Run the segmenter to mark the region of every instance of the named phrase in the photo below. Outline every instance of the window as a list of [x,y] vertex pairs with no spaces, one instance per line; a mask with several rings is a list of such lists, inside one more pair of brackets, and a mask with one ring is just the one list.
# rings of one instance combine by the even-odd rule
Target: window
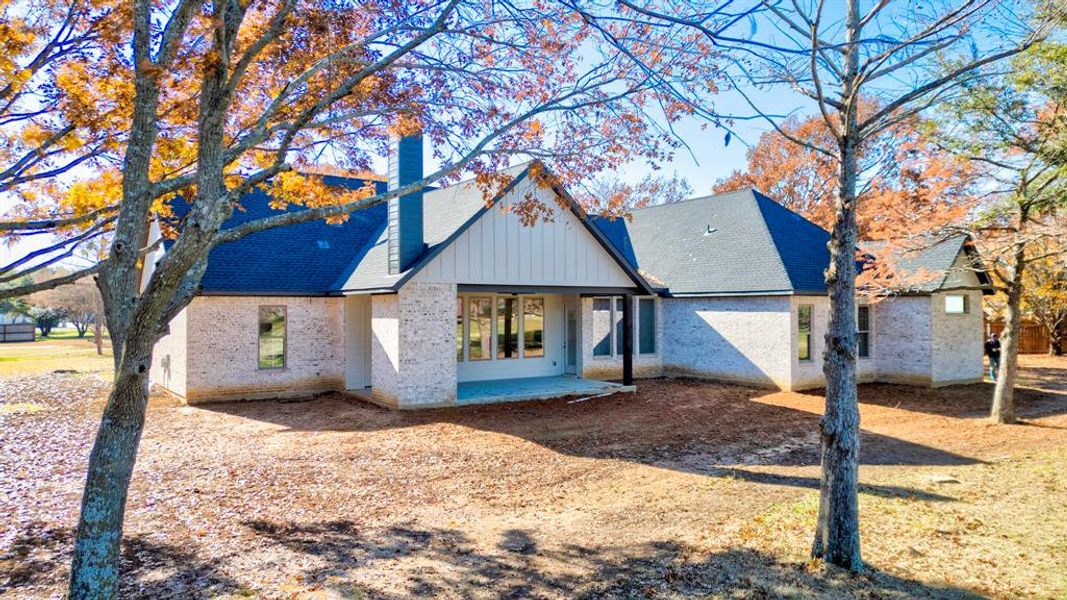
[[517,307],[518,299],[514,297],[497,297],[496,327],[497,349],[497,359],[504,359],[517,358],[519,337]]
[[[593,349],[593,356],[607,356],[621,357],[624,353],[624,328],[623,321],[625,302],[625,297],[593,298],[593,332],[595,343]],[[656,323],[655,298],[635,298],[633,307],[636,311],[632,325],[636,337],[634,351],[639,354],[654,354],[656,350]]]
[[284,368],[286,356],[286,308],[282,306],[260,306],[259,311],[259,332],[258,336],[259,346],[259,353],[258,364],[260,369]]
[[969,307],[968,296],[964,295],[945,295],[945,312],[948,314],[967,314],[969,311]]
[[798,307],[797,337],[798,351],[798,359],[802,361],[807,361],[811,360],[811,335],[813,306],[809,305],[802,305]]
[[544,357],[544,298],[523,298],[523,357]]
[[652,298],[640,298],[638,301],[638,336],[639,340],[638,347],[639,354],[654,354],[656,351],[656,341],[655,337],[656,325],[655,300]]
[[464,321],[463,306],[464,302],[462,298],[457,298],[456,307],[456,357],[457,361],[462,361],[464,357]]
[[869,358],[870,354],[870,307],[866,305],[861,305],[857,307],[857,350],[859,358]]
[[455,327],[456,337],[456,358],[458,362],[488,360],[506,360],[524,358],[539,358],[545,356],[545,298],[528,296],[495,295],[471,296],[462,295],[457,298]]
[[492,311],[491,299],[486,297],[471,297],[469,305],[469,360],[483,360],[491,358],[491,349],[488,345],[491,343]]
[[593,338],[595,340],[593,351],[593,356],[610,356],[612,353],[612,333],[611,329],[612,315],[611,300],[607,298],[593,298],[593,305],[592,316]]

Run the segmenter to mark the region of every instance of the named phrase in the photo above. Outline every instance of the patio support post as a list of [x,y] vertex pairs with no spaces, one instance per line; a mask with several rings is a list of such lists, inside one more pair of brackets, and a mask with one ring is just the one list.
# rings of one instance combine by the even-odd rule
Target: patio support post
[[623,384],[628,386],[633,384],[633,335],[634,331],[633,324],[633,294],[624,294],[623,321]]

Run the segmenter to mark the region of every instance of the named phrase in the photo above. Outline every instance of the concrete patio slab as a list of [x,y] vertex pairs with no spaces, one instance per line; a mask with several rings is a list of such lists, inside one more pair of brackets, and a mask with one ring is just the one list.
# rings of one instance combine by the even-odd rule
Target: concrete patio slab
[[591,379],[583,379],[572,376],[551,376],[547,377],[522,378],[490,381],[464,382],[457,385],[457,405],[463,405],[556,398],[570,396],[595,396],[620,392],[636,392],[636,386],[626,386],[621,384]]

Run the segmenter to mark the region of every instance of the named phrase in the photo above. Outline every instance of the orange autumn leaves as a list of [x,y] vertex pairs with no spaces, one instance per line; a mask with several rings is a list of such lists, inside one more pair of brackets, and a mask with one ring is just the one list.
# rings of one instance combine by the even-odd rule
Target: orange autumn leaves
[[[883,132],[861,148],[861,163],[864,174],[857,214],[861,239],[876,240],[896,239],[931,231],[966,218],[977,202],[977,173],[975,167],[935,147],[921,131],[923,124],[916,122],[905,122]],[[835,161],[818,151],[800,146],[777,132],[768,132],[747,152],[748,168],[746,172],[736,171],[713,187],[717,193],[753,187],[826,229],[833,224],[837,174]],[[787,134],[817,147],[835,151],[832,140],[821,117],[803,119],[789,118],[780,126]]]

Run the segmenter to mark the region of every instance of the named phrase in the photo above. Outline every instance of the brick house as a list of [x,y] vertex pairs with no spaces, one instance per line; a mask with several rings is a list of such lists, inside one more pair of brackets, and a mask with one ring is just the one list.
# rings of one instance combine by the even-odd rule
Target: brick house
[[[511,185],[488,207],[479,188],[470,182],[414,193],[356,213],[339,226],[317,221],[260,232],[212,251],[199,295],[173,322],[154,352],[153,383],[190,402],[294,396],[341,389],[394,408],[415,408],[629,390],[634,377],[687,376],[794,390],[822,386],[821,355],[829,305],[821,273],[828,263],[828,233],[753,190],[640,209],[629,220],[588,217],[560,186],[535,183],[528,165],[511,169]],[[936,246],[916,260],[946,275],[926,288],[861,303],[856,317],[860,340],[859,374],[862,380],[928,385],[981,381],[983,272],[972,270],[973,249],[960,238]],[[422,144],[420,138],[404,138],[394,149],[389,173],[391,186],[422,179]],[[552,217],[527,228],[507,206],[532,194],[552,210]],[[227,226],[276,213],[259,191],[246,197]],[[364,181],[326,176],[330,186],[364,186]],[[149,270],[166,250],[166,244],[145,261]]]

